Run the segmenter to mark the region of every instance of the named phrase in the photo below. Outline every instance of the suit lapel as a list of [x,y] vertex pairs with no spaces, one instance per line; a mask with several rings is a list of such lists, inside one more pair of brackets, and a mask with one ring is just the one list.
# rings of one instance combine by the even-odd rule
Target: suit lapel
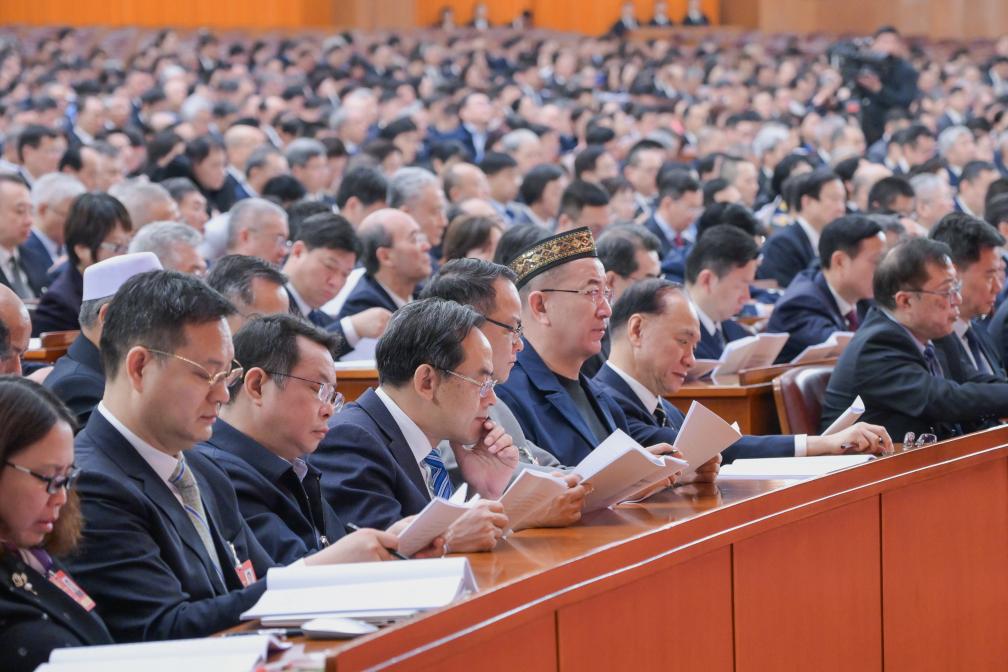
[[[526,343],[525,349],[519,354],[518,363],[525,370],[531,384],[541,391],[548,401],[560,414],[563,419],[593,448],[597,445],[598,441],[578,411],[568,392],[563,387],[558,380],[556,374],[550,371],[531,344]],[[606,418],[610,426],[614,424],[611,417],[606,413],[601,417]]]
[[849,329],[846,319],[841,313],[833,295],[829,288],[824,275],[820,271],[814,278],[813,283],[816,287],[820,295],[822,301],[829,307],[831,316],[835,324],[840,330],[845,331]]
[[356,403],[368,414],[386,438],[388,442],[388,447],[394,458],[420,492],[428,499],[430,498],[428,488],[412,450],[391,414],[372,388],[359,398]]

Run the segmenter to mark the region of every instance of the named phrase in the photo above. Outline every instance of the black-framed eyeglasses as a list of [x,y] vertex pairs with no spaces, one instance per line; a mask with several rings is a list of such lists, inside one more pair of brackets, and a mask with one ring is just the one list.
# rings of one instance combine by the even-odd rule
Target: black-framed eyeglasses
[[601,289],[596,288],[576,290],[568,289],[543,289],[537,290],[543,292],[551,292],[577,294],[589,297],[597,307],[600,305],[600,299],[604,298],[606,302],[612,303],[613,291],[609,286]]
[[194,361],[177,354],[158,350],[150,348],[147,348],[150,352],[164,356],[171,357],[180,360],[198,368],[205,374],[209,386],[212,387],[222,382],[229,387],[242,378],[244,374],[244,370],[241,364],[236,360],[232,360],[230,368],[228,370],[212,373],[202,365]]
[[511,333],[512,337],[518,340],[521,340],[523,333],[523,325],[520,318],[515,326],[512,326],[506,323],[496,320],[485,315],[482,315],[486,321],[502,328]]
[[319,386],[316,395],[318,401],[332,405],[334,414],[340,412],[345,404],[344,396],[336,388],[336,384],[312,380],[292,375],[272,371],[264,370],[268,375],[290,378],[315,385]]
[[488,378],[482,382],[465,375],[452,370],[444,369],[439,369],[443,372],[456,377],[479,387],[479,396],[481,399],[487,397],[492,389],[495,387],[498,381],[492,378]]
[[75,482],[81,473],[81,469],[72,464],[67,474],[55,476],[45,476],[27,468],[16,464],[9,461],[5,461],[5,465],[23,473],[27,474],[46,484],[46,492],[51,495],[55,494],[61,489],[68,491],[72,488]]
[[962,292],[962,282],[955,282],[948,290],[942,291],[918,289],[909,289],[901,290],[911,293],[917,293],[935,295],[943,298],[950,303],[956,295],[961,298]]

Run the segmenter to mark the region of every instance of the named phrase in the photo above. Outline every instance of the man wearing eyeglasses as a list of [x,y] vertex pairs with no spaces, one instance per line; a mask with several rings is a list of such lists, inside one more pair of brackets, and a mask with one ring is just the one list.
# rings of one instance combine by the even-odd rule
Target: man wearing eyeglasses
[[337,391],[333,355],[339,346],[337,338],[291,315],[274,315],[250,320],[234,337],[235,357],[244,363],[245,376],[230,387],[230,398],[215,423],[212,437],[196,448],[227,472],[236,490],[240,511],[264,549],[279,563],[288,564],[332,545],[340,557],[329,560],[347,562],[390,558],[382,541],[394,545],[393,540],[377,530],[361,530],[347,535],[345,525],[321,495],[320,472],[305,461],[325,435],[329,419],[343,407],[343,396]]
[[[118,642],[202,637],[238,624],[241,613],[253,605],[265,590],[265,571],[276,564],[257,540],[239,512],[233,485],[225,473],[190,447],[209,438],[220,407],[229,400],[227,386],[241,379],[242,367],[234,361],[231,336],[225,318],[235,310],[225,298],[195,278],[175,272],[155,271],[134,276],[122,286],[108,306],[100,346],[106,381],[105,395],[74,444],[81,473],[78,490],[86,523],[81,552],[70,562],[75,576],[98,605],[97,610]],[[325,549],[304,559],[305,564],[325,564],[336,551]]]
[[229,213],[227,249],[227,254],[239,254],[261,258],[279,268],[290,248],[287,213],[280,206],[261,198],[249,198],[241,201],[232,207]]
[[822,426],[827,427],[860,395],[867,409],[860,420],[884,426],[892,437],[905,437],[909,432],[935,434],[942,440],[990,424],[989,418],[1004,417],[1008,412],[1008,383],[989,382],[990,376],[970,377],[960,383],[949,377],[949,363],[936,350],[934,342],[953,333],[963,300],[961,293],[962,287],[948,246],[938,241],[918,238],[899,245],[892,249],[877,267],[873,283],[876,303],[837,362],[823,399]]
[[395,313],[375,351],[380,387],[368,391],[331,420],[329,432],[308,462],[321,470],[323,493],[343,521],[383,529],[406,516],[419,513],[435,495],[446,498],[454,492],[448,472],[437,446],[443,440],[449,441],[465,481],[482,499],[447,530],[444,544],[453,551],[491,551],[507,528],[508,520],[498,499],[511,477],[519,458],[510,436],[489,417],[489,408],[496,402],[493,354],[486,337],[479,331],[485,319],[469,307],[438,299],[425,299],[408,304]]

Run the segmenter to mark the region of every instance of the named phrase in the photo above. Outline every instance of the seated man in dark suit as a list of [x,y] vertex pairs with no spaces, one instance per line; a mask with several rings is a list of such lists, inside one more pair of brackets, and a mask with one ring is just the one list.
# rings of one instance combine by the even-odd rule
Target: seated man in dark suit
[[380,386],[367,392],[332,419],[329,431],[309,462],[321,471],[323,494],[343,521],[384,529],[405,516],[419,513],[434,496],[449,497],[453,488],[437,446],[442,440],[449,440],[465,481],[484,498],[446,531],[445,544],[455,551],[491,550],[509,524],[498,499],[509,481],[518,460],[510,435],[488,418],[488,408],[495,402],[492,349],[479,329],[485,319],[470,308],[438,299],[426,299],[403,306],[393,317],[375,352]]
[[946,244],[951,251],[951,258],[962,286],[961,303],[952,334],[936,340],[934,345],[944,356],[948,364],[947,376],[960,383],[974,378],[978,373],[990,375],[996,380],[1005,380],[1005,370],[1000,356],[985,330],[978,323],[991,313],[1004,279],[1004,271],[1000,251],[1006,240],[994,227],[984,221],[963,213],[949,213],[931,230],[930,238]]
[[677,170],[661,176],[658,182],[658,195],[654,211],[645,223],[645,227],[657,237],[661,244],[660,256],[662,261],[662,270],[669,279],[682,282],[685,271],[685,261],[695,241],[690,228],[702,211],[702,191],[699,183],[689,171]]
[[[364,529],[348,534],[343,523],[322,496],[320,471],[305,462],[326,432],[328,419],[343,406],[343,398],[337,391],[332,354],[339,345],[336,337],[292,316],[283,314],[251,319],[234,337],[235,359],[244,362],[245,378],[231,387],[229,402],[223,406],[210,439],[196,447],[228,474],[236,491],[240,512],[262,546],[274,560],[284,565],[333,545],[330,561],[349,562],[390,558],[381,542],[388,539],[374,530]],[[388,532],[396,534],[395,526]]]
[[151,251],[113,257],[88,267],[84,272],[83,297],[80,314],[81,332],[69,347],[66,354],[58,359],[43,384],[65,403],[78,420],[78,427],[83,428],[103,396],[105,387],[105,379],[98,346],[108,305],[119,288],[126,280],[141,273],[162,268],[156,256]]
[[826,169],[818,169],[810,173],[798,177],[793,200],[796,206],[796,221],[775,233],[768,239],[763,249],[763,258],[757,273],[758,279],[775,279],[781,288],[786,288],[794,277],[815,259],[820,233],[827,224],[845,213],[846,191],[841,178],[835,173]]
[[[82,469],[78,490],[86,526],[80,551],[69,565],[82,587],[98,604],[97,609],[116,641],[143,641],[206,636],[237,624],[241,613],[251,607],[265,590],[265,572],[276,564],[258,542],[240,514],[232,482],[222,470],[190,447],[209,438],[220,405],[228,400],[227,385],[239,380],[243,370],[233,359],[233,348],[225,317],[235,310],[226,299],[196,278],[165,270],[136,275],[122,286],[108,307],[100,349],[107,380],[105,396],[74,443],[78,466]],[[303,559],[306,565],[327,563],[329,548]]]
[[290,312],[290,296],[285,287],[287,277],[261,258],[235,254],[223,257],[214,265],[206,279],[207,285],[220,293],[232,303],[236,311],[227,317],[231,333],[236,333],[248,319],[252,317],[286,313]]
[[[526,342],[506,383],[500,386],[499,394],[518,420],[526,437],[555,456],[562,464],[576,465],[616,429],[628,430],[625,417],[615,401],[582,372],[584,362],[599,351],[611,310],[609,302],[611,296],[590,230],[585,227],[547,238],[529,246],[517,254],[509,265],[518,277],[516,284],[522,300],[522,321]],[[655,454],[672,453],[671,445],[661,442],[647,447]]]
[[836,331],[855,331],[859,324],[857,305],[859,301],[871,299],[874,272],[885,251],[885,236],[879,224],[864,215],[846,215],[825,226],[819,241],[820,271],[808,269],[797,275],[775,306],[766,328],[768,333],[788,333],[790,337],[778,357],[777,362],[789,362],[807,347],[820,344]]
[[53,173],[38,179],[32,189],[32,201],[35,211],[35,221],[28,239],[20,249],[29,277],[34,279],[45,278],[44,282],[47,287],[52,273],[58,263],[65,260],[66,252],[64,242],[66,220],[74,199],[86,191],[85,186],[78,180],[72,176],[60,173]]
[[951,379],[941,363],[933,342],[952,333],[959,311],[961,287],[946,244],[918,237],[893,248],[881,262],[875,274],[874,293],[876,303],[835,366],[823,402],[822,427],[834,421],[859,394],[867,409],[861,419],[884,426],[898,442],[907,432],[936,434],[941,439],[961,434],[965,425],[972,428],[994,424],[1008,413],[1008,384],[990,382],[990,376],[984,375],[959,383]]
[[414,218],[399,210],[382,208],[364,219],[358,232],[362,246],[362,257],[365,273],[347,298],[337,319],[356,315],[372,307],[382,307],[392,313],[412,300],[416,286],[431,275],[430,244]]
[[[692,352],[700,337],[700,324],[695,311],[680,287],[666,280],[644,280],[626,291],[614,307],[610,327],[614,338],[613,349],[608,361],[595,379],[619,404],[626,416],[631,435],[640,443],[660,441],[673,442],[685,418],[681,411],[663,398],[678,391],[685,380],[686,374],[695,361]],[[829,436],[744,436],[721,453],[725,463],[741,458],[839,454],[844,452],[844,447],[856,443],[858,451],[879,453],[885,448],[891,448],[891,441],[882,427],[859,423],[843,431]]]
[[729,225],[718,225],[707,230],[688,256],[686,268],[686,287],[689,297],[696,309],[701,323],[701,339],[696,349],[696,358],[719,359],[727,342],[752,335],[745,327],[730,318],[738,314],[750,298],[749,289],[755,275],[760,251],[753,238],[740,229]]
[[377,306],[337,320],[322,311],[321,307],[338,294],[356,263],[361,251],[361,245],[350,223],[339,214],[321,213],[306,218],[297,229],[291,251],[282,270],[289,277],[286,287],[290,300],[291,312],[300,315],[315,325],[338,334],[341,342],[336,358],[349,353],[362,338],[378,338],[383,332],[392,313],[386,308]]
[[23,245],[30,237],[32,221],[32,204],[29,188],[24,180],[15,175],[0,173],[0,283],[12,289],[23,300],[33,300],[42,295],[46,282],[45,274],[40,275],[33,271],[35,264],[30,264],[25,256]]
[[29,312],[19,297],[8,287],[0,284],[0,375],[11,374],[19,377],[22,373],[21,358],[29,347],[31,328],[31,322]]

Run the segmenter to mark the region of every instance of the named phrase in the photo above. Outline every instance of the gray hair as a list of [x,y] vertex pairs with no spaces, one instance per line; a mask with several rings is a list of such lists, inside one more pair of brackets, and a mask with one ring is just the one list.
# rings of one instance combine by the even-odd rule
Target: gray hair
[[754,138],[752,144],[752,150],[755,157],[761,158],[768,153],[774,150],[783,142],[789,138],[790,133],[787,127],[781,124],[769,123],[763,126],[758,132]]
[[177,265],[175,258],[176,252],[176,245],[180,243],[190,246],[195,249],[202,241],[202,237],[197,230],[186,224],[170,221],[159,221],[147,225],[140,229],[133,238],[129,246],[129,253],[146,252],[151,252],[156,255],[165,269],[176,269]]
[[424,189],[431,185],[440,188],[438,178],[428,170],[416,167],[405,167],[397,171],[389,181],[388,194],[388,203],[390,208],[399,208],[413,202],[420,197]]
[[262,168],[266,165],[269,157],[276,155],[283,156],[282,152],[274,146],[267,144],[259,147],[252,151],[249,156],[244,167],[246,175],[254,169]]
[[508,133],[501,138],[499,142],[502,151],[511,154],[517,151],[524,144],[528,142],[539,142],[539,136],[534,132],[528,129],[517,129]]
[[961,125],[955,125],[947,128],[940,133],[937,139],[936,146],[937,154],[941,157],[945,157],[951,148],[959,138],[966,134],[973,134],[968,127]]
[[297,138],[290,143],[286,150],[286,157],[288,162],[291,167],[300,167],[304,166],[312,159],[320,156],[324,158],[326,154],[325,146],[319,141],[311,138]]
[[248,198],[240,201],[231,208],[228,223],[228,249],[232,249],[241,231],[247,229],[256,229],[260,218],[265,215],[274,214],[282,217],[285,222],[287,221],[287,212],[278,205],[268,200],[261,198]]
[[932,201],[935,197],[936,192],[943,186],[944,178],[934,173],[921,173],[910,178],[909,182],[915,193],[917,200],[928,203]]
[[36,209],[43,205],[55,205],[69,198],[74,198],[86,192],[86,187],[75,177],[61,173],[49,173],[36,180],[32,186],[31,195],[33,204]]
[[169,192],[159,184],[150,182],[145,178],[138,178],[115,185],[109,189],[109,194],[121,202],[130,214],[134,232],[153,220],[151,214],[154,205],[161,201],[171,201],[174,205],[174,200]]
[[180,107],[180,115],[184,120],[189,121],[193,120],[202,112],[212,112],[212,105],[210,101],[201,96],[195,95],[191,95],[184,101]]

